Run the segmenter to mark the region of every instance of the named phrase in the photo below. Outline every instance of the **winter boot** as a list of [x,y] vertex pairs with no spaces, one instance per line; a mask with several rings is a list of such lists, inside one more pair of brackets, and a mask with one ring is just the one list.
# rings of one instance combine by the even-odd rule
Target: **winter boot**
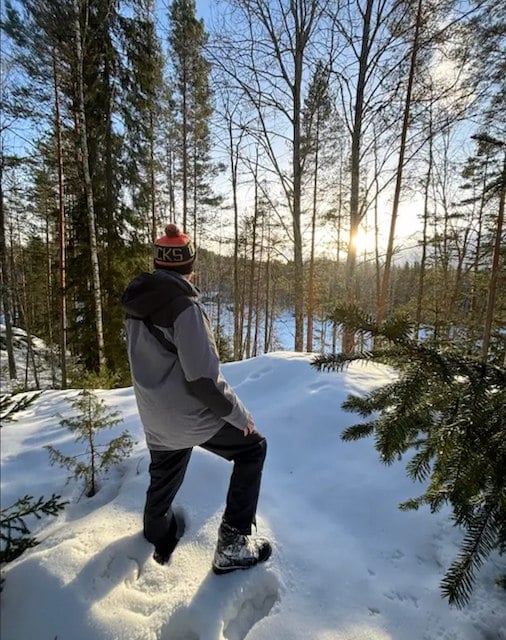
[[172,515],[167,536],[159,542],[155,544],[153,559],[160,564],[164,565],[168,563],[173,552],[184,532],[185,528],[185,523],[183,515],[178,511],[174,511]]
[[213,572],[216,574],[224,574],[239,569],[247,569],[255,565],[260,562],[266,561],[270,556],[273,548],[267,539],[259,537],[252,537],[243,534],[223,521],[218,532],[218,540],[213,561]]

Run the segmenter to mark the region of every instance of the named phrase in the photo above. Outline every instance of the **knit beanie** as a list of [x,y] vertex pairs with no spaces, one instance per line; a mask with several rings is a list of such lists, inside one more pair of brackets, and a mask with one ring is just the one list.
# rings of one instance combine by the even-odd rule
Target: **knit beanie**
[[165,228],[165,234],[156,240],[154,247],[154,264],[155,268],[161,268],[175,271],[181,274],[190,274],[193,270],[193,265],[196,254],[193,244],[189,236],[181,231],[175,224],[168,224]]

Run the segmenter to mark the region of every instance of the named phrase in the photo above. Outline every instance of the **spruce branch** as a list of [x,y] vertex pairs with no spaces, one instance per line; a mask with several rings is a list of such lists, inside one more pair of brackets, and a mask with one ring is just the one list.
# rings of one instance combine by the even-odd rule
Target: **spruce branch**
[[441,583],[441,589],[444,596],[448,598],[449,602],[461,608],[467,603],[470,597],[475,579],[475,575],[487,557],[497,547],[497,528],[496,524],[497,514],[493,504],[479,511],[467,527],[467,532],[457,559],[451,565]]
[[366,437],[370,436],[374,431],[374,422],[370,423],[363,423],[351,426],[347,428],[342,432],[341,437],[344,441],[354,441]]
[[42,515],[57,516],[60,511],[64,509],[67,502],[61,501],[61,496],[54,494],[48,500],[41,496],[35,502],[32,496],[26,495],[0,512],[0,539],[2,546],[0,553],[0,563],[9,562],[20,556],[27,549],[37,545],[38,541],[32,535],[29,527],[26,522],[27,516],[33,516],[40,520]]
[[42,392],[39,392],[31,395],[25,394],[19,398],[15,398],[9,394],[0,395],[0,427],[5,423],[13,421],[16,413],[27,408],[39,398]]
[[416,509],[425,504],[433,514],[446,504],[451,505],[453,521],[467,532],[458,556],[442,580],[442,592],[452,605],[463,606],[469,601],[477,571],[492,551],[506,552],[506,369],[463,355],[447,346],[443,349],[428,341],[418,342],[411,337],[411,327],[405,318],[399,317],[388,320],[380,325],[369,315],[354,307],[340,307],[333,311],[332,319],[381,346],[362,353],[348,354],[327,354],[315,358],[311,364],[320,370],[341,370],[352,362],[379,363],[392,366],[397,374],[395,379],[363,396],[349,396],[342,406],[344,410],[357,413],[369,421],[348,427],[340,436],[346,441],[373,436],[381,461],[389,465],[409,452],[413,453],[406,465],[407,475],[415,481],[428,483],[421,496],[403,501],[398,507],[403,510]]
[[413,480],[419,481],[421,482],[427,480],[432,470],[431,461],[434,456],[434,451],[428,447],[424,447],[422,451],[417,452],[407,464],[406,468],[408,476]]
[[343,354],[318,354],[312,361],[312,365],[321,371],[341,371],[349,366],[352,362],[365,360],[367,358],[362,354],[353,354],[349,355]]

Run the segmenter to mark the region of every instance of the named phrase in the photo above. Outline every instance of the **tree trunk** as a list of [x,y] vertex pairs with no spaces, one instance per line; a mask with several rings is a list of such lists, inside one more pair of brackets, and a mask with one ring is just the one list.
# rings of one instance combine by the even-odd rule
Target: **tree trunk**
[[486,195],[486,186],[488,174],[489,157],[487,153],[483,170],[483,175],[481,187],[481,194],[479,204],[476,234],[475,254],[473,262],[472,288],[470,310],[473,320],[469,342],[471,353],[477,341],[479,340],[481,331],[481,324],[477,316],[478,297],[477,293],[481,262],[482,244]]
[[232,116],[228,121],[229,147],[230,169],[231,173],[233,206],[234,226],[234,243],[233,266],[233,306],[234,322],[233,345],[233,352],[234,360],[239,360],[242,352],[242,339],[240,331],[240,320],[239,267],[239,220],[237,190],[238,152],[238,145],[236,145],[234,151]]
[[52,282],[52,258],[51,251],[50,228],[50,224],[49,215],[46,206],[45,215],[45,237],[46,259],[46,277],[47,283],[46,298],[47,327],[49,343],[49,356],[52,387],[56,388],[56,381],[54,355],[54,334],[52,312],[53,289]]
[[433,161],[432,117],[432,113],[430,114],[429,137],[429,161],[424,191],[424,209],[423,218],[422,241],[422,253],[420,263],[420,270],[418,284],[416,313],[415,324],[415,333],[417,340],[420,336],[422,316],[423,301],[425,290],[425,277],[427,258],[428,224],[429,224],[429,194],[432,177]]
[[501,246],[506,194],[506,151],[504,155],[500,187],[498,217],[497,215],[496,229],[492,260],[492,264],[489,282],[487,304],[485,318],[481,355],[483,362],[487,361],[490,344],[490,340],[497,294],[497,286],[499,277],[500,269]]
[[192,205],[193,223],[193,238],[195,249],[197,249],[199,244],[198,235],[198,215],[197,206],[198,196],[197,173],[197,152],[196,145],[194,142],[192,163],[193,165]]
[[[352,136],[351,153],[350,233],[349,234],[345,281],[347,304],[356,304],[356,284],[355,280],[356,248],[355,240],[361,219],[361,215],[359,203],[360,174],[362,127],[366,82],[367,84],[367,72],[369,64],[370,36],[372,13],[375,0],[368,0],[363,18],[363,29],[360,55],[359,60],[359,71],[356,88]],[[343,333],[342,348],[343,353],[352,353],[354,349],[355,334],[351,329],[345,329]]]
[[442,183],[440,187],[443,211],[444,215],[443,222],[442,247],[442,270],[443,276],[442,289],[438,298],[441,303],[440,326],[438,330],[441,336],[445,333],[448,335],[450,327],[449,317],[450,318],[448,299],[448,292],[450,288],[450,264],[452,257],[450,253],[449,233],[451,209],[448,200],[448,193],[449,141],[449,137],[446,135],[444,150],[444,161],[442,171]]
[[[304,49],[305,45],[301,29],[297,28],[295,36],[294,67],[292,124],[293,132],[292,170],[293,174],[293,208],[292,212],[294,245],[294,251],[295,329],[295,338],[294,351],[303,351],[304,317],[304,282],[301,224],[301,192],[302,174],[301,139],[302,73]],[[293,3],[294,9],[294,17],[300,28],[297,3]]]
[[91,414],[92,410],[91,405],[91,397],[88,397],[88,417],[87,421],[88,435],[88,442],[90,457],[90,483],[86,495],[88,497],[93,497],[96,493],[96,463],[95,459],[96,455],[93,426],[91,420]]
[[187,140],[188,134],[188,94],[188,84],[186,76],[186,66],[183,73],[182,106],[182,189],[183,225],[183,231],[187,233],[188,185],[188,144]]
[[242,137],[244,132],[244,127],[240,132],[238,140],[234,144],[233,113],[230,112],[228,102],[225,107],[225,115],[227,123],[228,143],[228,149],[232,191],[233,215],[234,242],[233,263],[233,319],[234,323],[233,336],[233,356],[234,360],[240,360],[242,353],[242,339],[240,325],[240,311],[241,307],[240,294],[240,244],[239,213],[237,192],[238,180],[238,170],[239,150]]
[[269,219],[266,220],[267,226],[267,255],[265,269],[265,294],[264,317],[264,343],[263,350],[266,354],[270,349],[271,332],[270,331],[270,317],[272,313],[272,307],[270,302],[271,290],[271,227]]
[[306,352],[313,352],[313,334],[314,312],[314,286],[315,254],[315,242],[316,224],[317,202],[319,151],[319,145],[320,113],[318,108],[316,114],[315,156],[314,163],[313,190],[312,215],[311,226],[311,240],[310,259],[308,281],[307,320]]
[[399,155],[396,176],[396,180],[389,233],[384,270],[377,312],[377,322],[381,323],[384,319],[387,311],[391,273],[391,265],[392,261],[396,226],[405,161],[406,145],[411,109],[412,95],[419,45],[419,36],[422,23],[422,0],[418,0],[415,26],[415,30],[411,54],[410,65],[403,117]]
[[95,309],[95,319],[97,335],[98,353],[98,364],[100,370],[105,370],[106,366],[103,328],[100,275],[97,244],[93,189],[90,171],[87,136],[84,89],[82,37],[80,19],[80,0],[75,0],[74,8],[75,12],[74,21],[76,44],[76,73],[79,127],[82,162],[90,241],[91,266]]
[[247,259],[248,245],[247,236],[245,232],[245,236],[243,246],[242,273],[240,307],[240,315],[239,330],[241,338],[241,358],[244,357],[244,338],[243,340],[245,317],[246,294],[247,288],[247,269],[248,257]]
[[66,284],[66,232],[65,217],[64,194],[64,179],[62,145],[59,92],[57,63],[55,52],[53,49],[53,71],[54,89],[55,129],[58,184],[58,213],[59,247],[60,319],[60,358],[61,380],[61,388],[65,389],[67,385],[66,352],[67,350],[67,307]]
[[150,108],[149,117],[149,138],[150,152],[149,150],[150,158],[149,166],[150,178],[150,197],[151,201],[150,205],[151,221],[151,238],[154,245],[157,238],[156,200],[155,160],[155,143],[153,110]]
[[6,343],[9,373],[9,377],[12,381],[17,377],[13,346],[12,317],[12,291],[6,246],[5,231],[4,197],[3,194],[3,179],[4,159],[3,148],[0,148],[0,244],[1,276],[0,287],[6,331]]
[[252,224],[251,255],[248,286],[248,309],[246,333],[245,353],[247,358],[251,358],[251,335],[253,322],[254,304],[254,285],[256,265],[256,252],[257,244],[256,239],[258,218],[259,212],[257,171],[258,167],[258,154],[257,156],[254,175],[254,189],[255,193],[254,198],[254,214]]
[[379,194],[379,178],[378,155],[377,140],[375,135],[375,141],[374,148],[375,152],[374,157],[375,166],[374,179],[375,190],[374,207],[374,251],[375,273],[375,308],[377,308],[379,303],[379,295],[381,284],[380,250],[379,241]]
[[32,335],[32,315],[28,307],[28,298],[27,291],[26,276],[23,263],[21,263],[21,285],[18,289],[18,298],[24,321],[24,326],[27,342],[27,348],[25,372],[25,390],[28,390],[28,374],[30,363],[31,363],[34,376],[35,388],[40,389],[36,362],[33,348]]
[[167,144],[166,148],[167,152],[167,179],[168,187],[169,209],[169,223],[176,223],[175,208],[175,187],[174,164],[174,152],[170,144]]
[[262,274],[263,255],[265,239],[264,237],[265,227],[265,215],[262,215],[261,226],[260,251],[258,263],[259,263],[256,280],[255,305],[255,325],[253,345],[253,355],[255,358],[258,354],[258,340],[259,336],[261,315],[260,310],[260,286]]

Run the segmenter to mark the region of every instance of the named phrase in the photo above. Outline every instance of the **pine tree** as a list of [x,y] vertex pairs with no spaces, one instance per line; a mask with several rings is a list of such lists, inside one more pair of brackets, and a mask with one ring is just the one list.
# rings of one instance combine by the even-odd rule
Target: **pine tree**
[[367,341],[380,337],[387,346],[369,352],[365,351],[354,355],[338,354],[323,355],[314,359],[313,365],[322,370],[338,370],[355,360],[378,362],[393,366],[398,373],[396,379],[362,397],[349,396],[343,405],[344,410],[356,412],[369,420],[346,429],[341,436],[346,442],[374,435],[376,448],[385,464],[391,464],[406,454],[412,454],[405,470],[411,479],[427,483],[426,489],[419,497],[407,500],[400,505],[400,509],[416,509],[425,504],[435,513],[445,504],[452,506],[452,520],[466,531],[458,556],[448,569],[441,583],[442,593],[452,603],[462,608],[469,600],[477,571],[494,550],[504,553],[506,549],[506,369],[463,356],[458,352],[438,349],[435,345],[418,342],[410,338],[412,327],[403,317],[392,318],[379,325],[374,319],[355,307],[335,309],[332,320],[360,332]]
[[329,74],[323,62],[319,61],[313,74],[308,90],[304,105],[303,118],[303,153],[306,163],[310,155],[312,162],[312,189],[313,193],[312,202],[310,255],[307,288],[307,302],[306,307],[307,323],[306,350],[310,353],[313,349],[313,326],[315,305],[314,301],[315,259],[315,243],[318,203],[318,195],[320,160],[323,132],[326,121],[330,117],[332,106],[328,90]]
[[506,145],[482,133],[473,137],[478,143],[476,154],[468,159],[462,173],[465,183],[461,186],[466,196],[459,205],[469,210],[468,219],[473,221],[474,232],[472,238],[472,272],[470,283],[468,316],[466,322],[469,342],[472,348],[481,338],[482,342],[482,358],[496,360],[502,356],[501,327],[503,323],[503,305],[500,298],[500,291],[505,289],[501,282],[504,278],[504,252],[501,246],[504,222],[504,205],[506,193],[506,153],[500,148]]
[[163,73],[163,59],[160,42],[156,32],[153,15],[155,3],[151,0],[146,0],[135,4],[133,16],[121,16],[122,40],[126,58],[121,73],[121,81],[124,92],[121,102],[121,109],[126,127],[125,145],[126,165],[125,178],[130,190],[133,209],[136,213],[142,240],[147,244],[154,240],[157,234],[157,208],[159,204],[157,200],[157,176],[160,166],[158,145],[162,126],[162,116],[167,107],[167,97],[164,92]]
[[210,66],[204,55],[204,49],[207,39],[203,21],[196,19],[195,0],[173,0],[170,9],[170,23],[169,44],[173,60],[175,80],[175,87],[174,97],[177,115],[179,147],[178,154],[181,188],[182,227],[187,231],[190,223],[190,213],[193,213],[193,233],[195,242],[198,242],[198,204],[206,204],[207,199],[214,203],[207,179],[213,174],[214,168],[210,160],[210,135],[209,124],[212,113],[211,96],[209,85]]
[[88,389],[84,389],[70,405],[76,410],[76,415],[68,419],[62,419],[60,424],[75,433],[75,442],[87,443],[87,448],[84,452],[77,455],[66,455],[52,446],[45,447],[49,452],[51,464],[57,463],[73,472],[71,477],[84,479],[86,496],[91,497],[96,494],[98,476],[130,455],[134,443],[129,433],[125,431],[105,444],[97,444],[97,433],[103,429],[108,429],[120,423],[121,419],[119,412],[107,410],[104,402],[99,400],[93,392]]
[[18,101],[23,107],[22,115],[32,121],[42,121],[46,139],[46,153],[37,159],[53,179],[54,202],[59,202],[60,223],[52,232],[60,240],[59,263],[61,279],[57,286],[63,299],[60,326],[53,337],[64,353],[68,334],[68,348],[86,369],[95,370],[104,366],[126,377],[128,369],[122,330],[123,316],[119,300],[126,280],[146,259],[146,221],[146,209],[153,215],[155,209],[156,165],[154,154],[156,114],[153,108],[157,102],[162,62],[152,16],[152,2],[144,0],[130,10],[130,3],[107,0],[27,0],[21,4],[8,2],[4,27],[10,39],[20,83]]

